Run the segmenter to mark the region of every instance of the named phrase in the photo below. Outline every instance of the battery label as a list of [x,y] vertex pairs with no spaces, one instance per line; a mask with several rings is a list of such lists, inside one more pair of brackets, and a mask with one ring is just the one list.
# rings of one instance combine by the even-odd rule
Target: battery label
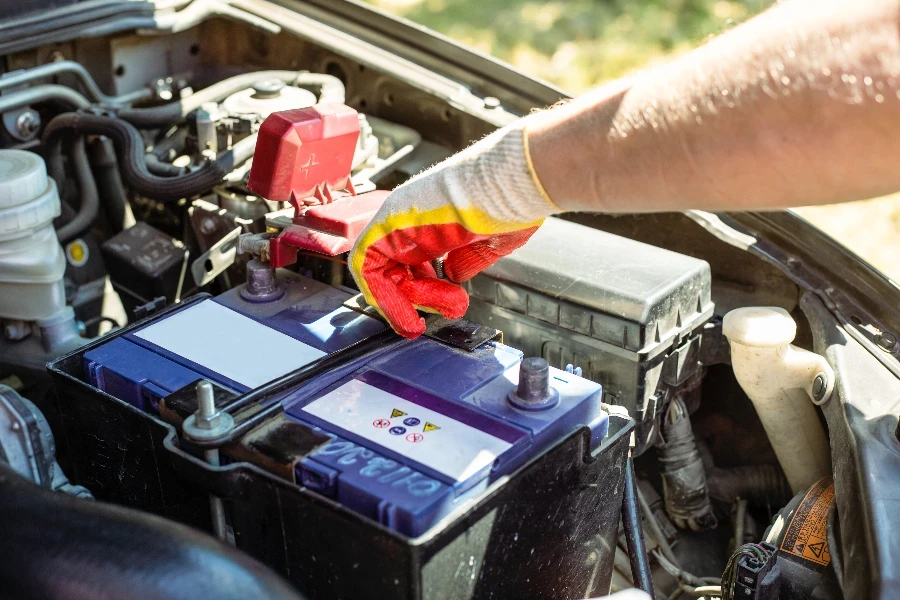
[[511,442],[446,415],[417,404],[357,379],[353,379],[302,408],[302,411],[428,467],[457,481],[464,481],[492,464],[504,452],[513,446]]
[[264,384],[321,357],[326,353],[258,322],[231,309],[210,300],[205,300],[136,332],[134,336],[251,389]]

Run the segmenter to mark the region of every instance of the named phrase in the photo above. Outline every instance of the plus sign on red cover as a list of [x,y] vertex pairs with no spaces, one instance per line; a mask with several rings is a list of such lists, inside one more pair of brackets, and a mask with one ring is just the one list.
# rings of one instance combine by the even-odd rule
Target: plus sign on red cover
[[330,197],[332,191],[351,189],[350,176],[353,157],[360,129],[357,111],[343,104],[335,103],[323,103],[310,107],[273,113],[264,122],[260,128],[252,166],[247,186],[252,191],[272,201],[289,201],[297,207],[307,197]]

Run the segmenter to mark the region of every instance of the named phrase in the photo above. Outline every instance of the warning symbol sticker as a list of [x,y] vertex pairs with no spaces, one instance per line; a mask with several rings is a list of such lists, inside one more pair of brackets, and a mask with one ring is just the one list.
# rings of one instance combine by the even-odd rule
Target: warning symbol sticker
[[407,413],[395,408],[394,407],[391,414],[391,418],[395,418],[403,416],[407,414]]
[[830,564],[831,560],[827,540],[827,516],[834,498],[834,484],[827,478],[819,481],[810,489],[793,514],[781,545],[781,551],[791,554],[824,566]]
[[426,432],[442,429],[440,427],[432,423],[426,421],[423,431]]
[[375,419],[377,420],[373,421],[373,426],[380,429],[389,427],[390,425],[391,424],[389,420],[385,419]]

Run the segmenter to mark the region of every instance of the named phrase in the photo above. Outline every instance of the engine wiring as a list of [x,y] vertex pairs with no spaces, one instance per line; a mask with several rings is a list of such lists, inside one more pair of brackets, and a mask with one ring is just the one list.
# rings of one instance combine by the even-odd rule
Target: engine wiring
[[728,562],[722,576],[721,583],[721,598],[724,600],[734,600],[735,589],[737,574],[737,568],[740,558],[746,556],[764,562],[771,558],[774,552],[768,550],[760,544],[752,543],[748,543],[742,545],[733,553]]

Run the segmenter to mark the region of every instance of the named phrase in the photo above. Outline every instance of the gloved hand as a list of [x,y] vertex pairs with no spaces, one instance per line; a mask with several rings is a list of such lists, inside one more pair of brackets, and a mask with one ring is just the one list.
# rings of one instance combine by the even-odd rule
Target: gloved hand
[[[416,313],[417,308],[453,319],[462,317],[468,308],[468,295],[459,285],[525,243],[547,216],[560,211],[547,195],[534,172],[528,152],[525,131],[529,117],[495,132],[461,152],[419,174],[394,190],[351,250],[349,261],[350,269],[367,302],[378,310],[398,333],[409,338],[415,338],[426,330],[424,320]],[[445,256],[444,273],[449,281],[437,278],[430,261]]]

